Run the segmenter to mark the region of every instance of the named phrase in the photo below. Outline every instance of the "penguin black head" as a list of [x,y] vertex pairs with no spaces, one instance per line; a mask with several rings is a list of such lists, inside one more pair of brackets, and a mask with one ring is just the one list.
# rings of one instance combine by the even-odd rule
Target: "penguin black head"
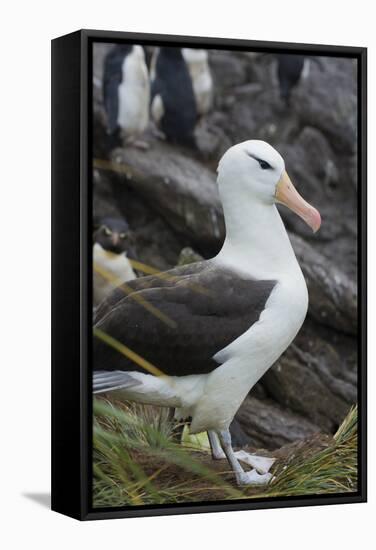
[[124,55],[124,56],[131,52],[133,48],[133,44],[116,44],[111,51],[113,55]]
[[104,250],[117,254],[120,254],[130,250],[132,241],[132,233],[127,223],[123,218],[103,217],[96,226],[98,227],[94,233],[94,243],[100,244]]
[[104,60],[104,72],[108,72],[110,77],[119,71],[119,65],[121,66],[126,56],[131,53],[133,49],[133,45],[129,44],[115,44],[109,51],[106,56]]
[[160,47],[159,51],[165,58],[177,60],[178,59],[183,59],[183,57],[182,52],[180,48],[172,47]]
[[280,90],[280,98],[284,101],[286,106],[290,106],[290,101],[291,93],[294,87],[297,86],[300,80],[304,65],[305,56],[292,54],[276,54],[277,62],[277,72]]

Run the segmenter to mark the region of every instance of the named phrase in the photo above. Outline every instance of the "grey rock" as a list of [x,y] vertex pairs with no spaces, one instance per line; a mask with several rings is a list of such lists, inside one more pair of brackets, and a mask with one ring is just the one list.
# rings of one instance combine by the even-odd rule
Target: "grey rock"
[[178,261],[177,265],[179,266],[186,265],[196,262],[202,261],[203,257],[199,254],[194,251],[191,247],[186,247],[181,250]]
[[219,50],[209,50],[209,64],[214,80],[214,89],[219,92],[224,89],[243,84],[247,81],[247,68],[248,60],[243,56],[235,54],[231,52]]
[[[345,373],[352,370],[351,364],[346,362],[341,349],[324,339],[324,335],[317,335],[317,324],[306,323],[296,339],[275,365],[265,374],[261,381],[268,395],[278,402],[281,406],[286,407],[303,416],[328,433],[333,433],[350,408],[357,400],[356,380]],[[356,347],[356,339],[348,339],[349,343]]]
[[208,161],[213,160],[215,165],[228,148],[232,146],[233,144],[223,129],[224,121],[227,118],[223,114],[217,111],[209,114],[208,116],[202,118],[197,125],[195,131],[195,138],[197,147],[203,160]]
[[356,149],[356,125],[357,109],[356,82],[356,62],[351,59],[329,58],[320,58],[323,67],[322,71],[316,64],[312,63],[309,76],[298,88],[295,95],[294,108],[298,114],[303,125],[313,126],[321,130],[329,139],[333,149],[341,152],[354,153]]
[[140,151],[134,148],[120,149],[115,150],[112,155],[111,166],[113,170],[117,172],[127,186],[135,190],[178,234],[190,239],[192,244],[200,251],[212,252],[217,250],[224,233],[224,227],[222,210],[218,194],[215,174],[187,153],[165,143],[155,141],[148,151]]
[[283,408],[271,400],[261,400],[254,397],[248,396],[241,406],[232,423],[230,428],[232,436],[232,440],[235,447],[241,447],[247,445],[264,448],[272,450],[294,441],[301,440],[308,436],[320,431],[320,427],[301,416],[284,407]]
[[125,217],[132,231],[134,239],[134,250],[137,260],[155,269],[166,270],[176,265],[181,250],[187,243],[184,239],[180,240],[161,216],[147,205],[131,188],[124,184],[123,178],[119,178],[118,174],[110,170],[94,169],[94,193],[93,208],[94,220],[106,216]]
[[312,246],[296,235],[290,235],[292,244],[306,279],[310,297],[309,308],[309,314],[320,323],[350,334],[357,334],[357,289],[355,282],[324,256],[314,250]]

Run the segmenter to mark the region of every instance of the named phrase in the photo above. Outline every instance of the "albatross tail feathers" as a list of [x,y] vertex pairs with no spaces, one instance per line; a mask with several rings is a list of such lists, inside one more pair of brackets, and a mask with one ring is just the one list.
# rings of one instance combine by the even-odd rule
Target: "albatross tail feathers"
[[122,389],[128,389],[132,388],[136,386],[140,386],[140,382],[136,379],[130,373],[121,371],[95,371],[93,374],[93,392],[94,394],[112,391]]

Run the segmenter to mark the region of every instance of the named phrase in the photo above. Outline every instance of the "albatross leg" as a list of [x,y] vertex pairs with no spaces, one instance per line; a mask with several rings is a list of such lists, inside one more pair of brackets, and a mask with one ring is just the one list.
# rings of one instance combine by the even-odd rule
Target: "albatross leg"
[[208,434],[209,443],[210,445],[212,458],[215,460],[225,459],[227,457],[226,456],[220,445],[218,437],[215,431],[211,430],[208,430],[207,434]]
[[273,476],[269,472],[261,475],[254,469],[248,472],[244,471],[237,458],[231,444],[231,435],[229,430],[224,430],[218,432],[220,442],[227,459],[235,474],[238,485],[264,485],[270,482]]
[[[265,474],[269,471],[275,460],[274,458],[257,456],[249,453],[243,450],[235,451],[234,454],[238,461],[244,462],[253,468],[256,469],[259,474]],[[212,458],[215,460],[223,459],[227,458],[221,447],[219,441],[218,437],[215,431],[209,429],[208,433],[208,437],[211,449]]]

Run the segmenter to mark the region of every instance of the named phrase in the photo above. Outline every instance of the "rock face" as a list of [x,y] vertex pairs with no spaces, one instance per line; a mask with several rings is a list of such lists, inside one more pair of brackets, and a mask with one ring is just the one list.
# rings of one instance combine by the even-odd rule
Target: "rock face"
[[253,446],[272,449],[281,447],[287,443],[301,439],[320,431],[320,427],[294,413],[285,407],[281,407],[274,401],[270,399],[261,400],[254,397],[248,396],[239,411],[231,426],[232,440],[235,447],[241,447],[246,445],[251,441]]
[[301,238],[295,235],[291,235],[291,240],[294,250],[307,281],[310,299],[310,315],[321,324],[355,335],[357,331],[357,289],[355,281],[337,267],[335,263],[321,254]]
[[222,239],[224,232],[222,210],[217,190],[215,175],[198,161],[164,143],[154,142],[148,151],[143,154],[133,148],[115,150],[112,156],[112,164],[120,166],[129,186],[134,190],[162,216],[175,232],[190,240],[199,249],[204,251],[218,248],[218,242]]
[[152,209],[146,206],[144,200],[129,186],[124,183],[124,176],[108,169],[95,169],[93,178],[94,186],[93,203],[94,217],[100,218],[106,216],[122,216],[126,218],[133,232],[135,241],[134,250],[139,261],[164,271],[177,264],[181,249],[184,244],[184,240],[178,238],[164,219]]
[[357,125],[356,120],[357,115],[356,70],[356,62],[348,59],[338,59],[320,58],[321,68],[311,62],[311,75],[299,88],[297,93],[296,110],[302,125],[316,127],[329,139],[339,154],[352,154],[356,152]]
[[197,150],[182,149],[159,140],[150,129],[144,137],[150,146],[145,151],[131,146],[117,148],[107,140],[105,116],[101,102],[101,77],[103,58],[110,45],[97,44],[94,53],[94,216],[124,215],[135,235],[135,249],[138,260],[162,270],[203,257],[211,257],[220,249],[225,233],[222,211],[217,191],[215,170],[220,157],[230,145],[248,139],[265,139],[283,154],[290,177],[304,197],[320,209],[323,220],[321,231],[314,237],[298,218],[281,206],[280,211],[290,235],[292,244],[307,281],[310,298],[307,320],[293,344],[252,390],[237,414],[231,428],[235,445],[247,444],[273,449],[318,432],[333,433],[357,397],[357,246],[356,67],[351,59],[321,58],[317,64],[311,60],[309,73],[293,91],[289,108],[279,98],[275,56],[210,50],[209,60],[214,82],[215,98],[213,110],[198,122],[195,134]]
[[315,324],[308,321],[292,345],[272,368],[265,375],[261,381],[266,393],[282,405],[302,415],[318,426],[328,432],[333,432],[357,398],[353,366],[345,361],[338,352],[337,347],[315,333]]

